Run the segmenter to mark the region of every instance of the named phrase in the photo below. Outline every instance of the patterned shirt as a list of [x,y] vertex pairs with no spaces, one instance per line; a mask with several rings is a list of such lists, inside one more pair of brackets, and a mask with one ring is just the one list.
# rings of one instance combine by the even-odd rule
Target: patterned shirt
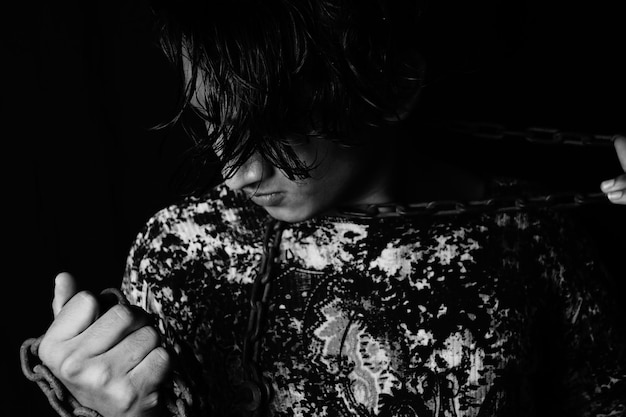
[[[467,214],[442,217],[413,217],[355,218],[324,216],[286,226],[280,239],[261,348],[260,366],[274,391],[265,413],[270,416],[571,416],[626,416],[626,380],[623,329],[611,323],[617,311],[610,300],[610,283],[583,239],[573,234],[563,216],[551,211]],[[238,398],[236,388],[243,380],[242,353],[250,309],[250,290],[263,260],[263,232],[270,217],[241,194],[220,185],[206,196],[189,198],[156,214],[137,238],[131,250],[122,289],[131,302],[154,314],[165,344],[176,352],[176,382],[171,388],[179,403],[193,416],[223,416],[236,414]]]

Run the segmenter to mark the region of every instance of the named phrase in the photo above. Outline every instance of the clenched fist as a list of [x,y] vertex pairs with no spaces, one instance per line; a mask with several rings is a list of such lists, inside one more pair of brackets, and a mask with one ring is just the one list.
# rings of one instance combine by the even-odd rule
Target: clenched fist
[[104,312],[100,311],[99,302],[93,294],[85,291],[78,291],[73,277],[65,272],[56,277],[53,304],[54,320],[42,339],[39,349],[39,356],[42,361],[82,405],[93,409],[106,417],[155,417],[162,411],[159,395],[159,387],[170,376],[171,360],[166,350],[161,347],[158,333],[149,323],[148,315],[137,307],[116,305]]

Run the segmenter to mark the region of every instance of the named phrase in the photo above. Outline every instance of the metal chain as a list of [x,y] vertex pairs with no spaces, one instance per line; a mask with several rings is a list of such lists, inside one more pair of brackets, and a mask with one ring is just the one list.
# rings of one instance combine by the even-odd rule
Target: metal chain
[[[35,382],[44,393],[53,409],[62,417],[103,417],[97,411],[83,406],[76,400],[61,382],[39,358],[38,352],[43,336],[36,338],[31,338],[24,341],[20,349],[20,358],[22,371],[28,380]],[[99,294],[103,309],[115,304],[130,305],[122,293],[117,288],[106,288]],[[166,405],[169,410],[175,411],[182,417],[187,417],[186,407],[178,401],[170,399]],[[176,381],[180,386],[182,383],[178,377],[174,375]]]
[[[242,364],[245,375],[245,381],[240,387],[241,400],[238,406],[241,412],[254,416],[259,416],[271,398],[272,393],[271,382],[264,378],[259,364],[266,316],[270,298],[272,279],[275,274],[275,267],[277,260],[284,223],[276,220],[271,220],[266,227],[263,243],[263,254],[260,270],[251,288],[250,301],[250,310],[247,329],[244,339]],[[62,417],[102,417],[98,412],[83,406],[74,398],[64,386],[41,361],[38,356],[38,350],[42,337],[27,339],[21,346],[20,354],[22,370],[27,379],[36,382],[46,396],[53,409]],[[101,295],[113,294],[116,298],[118,303],[128,305],[127,301],[118,289],[110,288],[103,291]],[[178,404],[174,404],[179,412],[181,408]]]
[[38,351],[43,335],[42,337],[27,339],[22,345],[20,351],[21,364],[23,373],[30,381],[36,382],[39,387],[44,393],[53,409],[62,417],[102,417],[98,412],[83,406],[75,400],[63,385],[52,373],[46,366],[42,364],[38,356]]
[[[532,196],[516,196],[498,197],[474,201],[434,201],[401,205],[397,204],[387,204],[342,208],[337,211],[339,215],[350,217],[367,218],[392,217],[437,216],[457,215],[465,213],[506,212],[539,209],[566,209],[595,204],[610,204],[604,193],[598,192],[555,192],[548,194]],[[501,140],[520,140],[535,144],[546,145],[601,146],[610,146],[620,134],[595,134],[583,132],[567,131],[549,127],[530,127],[523,129],[511,129],[498,123],[453,120],[432,124],[431,127],[441,130],[482,139]]]
[[612,144],[616,137],[621,135],[618,133],[611,134],[597,133],[592,133],[563,130],[551,127],[542,127],[536,126],[523,129],[512,129],[498,123],[453,120],[439,123],[435,125],[437,129],[441,129],[456,133],[484,139],[504,140],[513,139],[522,140],[531,143],[549,145],[555,145],[560,144],[564,145],[585,146],[607,146]]
[[[22,371],[28,380],[35,382],[44,393],[53,409],[62,417],[102,417],[97,411],[83,406],[72,396],[64,385],[54,375],[47,366],[42,363],[38,355],[39,346],[44,336],[36,338],[31,338],[24,341],[20,349],[20,358]],[[101,298],[109,296],[113,296],[117,303],[125,305],[130,304],[119,290],[114,288],[107,288],[100,293]]]
[[[284,224],[276,220],[268,222],[263,240],[263,256],[260,270],[252,286],[247,330],[244,338],[242,363],[245,379],[240,388],[242,400],[239,405],[242,412],[255,416],[260,414],[272,395],[271,383],[264,378],[259,363],[271,288]],[[500,197],[468,202],[458,201],[435,201],[402,205],[386,204],[344,208],[338,209],[338,214],[347,217],[370,218],[391,217],[439,216],[458,215],[466,213],[506,212],[535,209],[560,209],[592,204],[609,204],[604,193],[561,192],[529,197],[524,196]],[[455,121],[446,123],[443,127],[449,131],[485,139],[497,139],[514,138],[540,144],[558,144],[584,146],[609,146],[618,134],[593,134],[564,131],[552,128],[530,127],[523,130],[511,130],[500,124]],[[20,354],[23,373],[30,380],[36,382],[45,394],[52,406],[61,417],[102,417],[96,411],[82,406],[71,396],[60,382],[38,358],[37,353],[42,337],[26,340],[21,347]],[[117,297],[120,303],[127,302],[116,289],[106,289]]]
[[434,216],[447,216],[458,215],[466,213],[509,212],[524,210],[553,209],[567,209],[585,205],[610,203],[605,194],[601,193],[589,193],[562,192],[529,197],[521,196],[511,196],[464,202],[451,200],[406,204],[383,204],[355,207],[341,208],[337,210],[338,214],[345,217],[362,218]]
[[243,343],[243,352],[242,363],[245,380],[239,388],[240,394],[240,401],[237,405],[242,413],[254,416],[262,415],[263,410],[270,400],[272,395],[272,389],[271,382],[264,378],[260,364],[260,358],[263,334],[265,330],[265,324],[272,284],[272,280],[276,273],[275,267],[279,253],[281,238],[285,223],[275,220],[270,220],[267,225],[263,239],[263,255],[259,272],[253,282],[250,294],[250,310],[247,328]]

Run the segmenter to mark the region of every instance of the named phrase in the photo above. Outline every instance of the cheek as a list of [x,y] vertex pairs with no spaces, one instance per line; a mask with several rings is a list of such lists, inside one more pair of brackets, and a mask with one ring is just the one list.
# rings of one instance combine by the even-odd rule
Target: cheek
[[344,195],[348,193],[350,188],[358,182],[363,169],[363,155],[359,149],[351,148],[343,148],[330,141],[320,139],[313,140],[308,144],[295,149],[298,156],[302,161],[308,164],[313,164],[314,168],[310,172],[310,177],[303,181],[292,183],[297,192],[300,204],[310,207],[326,207],[340,201]]
[[342,149],[329,155],[327,159],[320,165],[321,170],[320,174],[322,181],[326,182],[331,188],[342,188],[350,183],[357,178],[362,170],[364,163],[362,156],[356,150],[348,149]]
[[308,191],[309,196],[316,199],[320,203],[324,205],[330,205],[341,200],[344,195],[358,180],[360,176],[360,168],[357,160],[353,160],[349,158],[326,158],[316,169],[311,172],[311,177],[307,182],[305,186]]

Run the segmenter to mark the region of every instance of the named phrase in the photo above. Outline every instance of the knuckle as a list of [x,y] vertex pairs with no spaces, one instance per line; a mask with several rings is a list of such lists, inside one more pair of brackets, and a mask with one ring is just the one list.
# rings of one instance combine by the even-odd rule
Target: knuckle
[[69,355],[59,364],[58,371],[58,376],[61,380],[68,381],[74,381],[78,379],[80,375],[84,373],[85,367],[86,366],[85,361],[77,357],[77,355]]
[[144,326],[137,330],[138,339],[142,344],[156,346],[160,343],[160,335],[154,327],[150,326]]
[[77,293],[74,297],[81,305],[83,309],[91,311],[97,311],[99,308],[99,303],[97,299],[94,294],[88,291],[83,290]]
[[59,351],[51,341],[47,334],[45,335],[41,341],[38,350],[38,355],[43,364],[51,368],[55,368],[58,360],[57,358],[59,353]]
[[103,388],[110,387],[115,378],[112,368],[106,362],[96,362],[81,358],[76,355],[69,355],[63,362],[59,368],[57,377],[62,381],[75,386],[79,386],[93,390],[102,390]]
[[135,315],[132,309],[128,306],[118,304],[111,307],[110,312],[117,317],[119,321],[125,324],[129,324],[135,320]]
[[133,409],[138,400],[138,393],[131,384],[124,383],[113,385],[109,391],[109,396],[114,400],[116,405],[125,413],[126,413]]
[[170,355],[165,348],[159,346],[154,349],[154,367],[159,370],[160,370],[164,373],[170,370],[172,366],[172,359]]
[[156,408],[160,403],[161,401],[160,395],[158,391],[156,391],[146,395],[144,399],[142,401],[142,408],[147,410]]
[[101,363],[101,364],[91,367],[88,372],[89,385],[97,389],[104,387],[110,386],[114,378],[112,370],[108,365]]

